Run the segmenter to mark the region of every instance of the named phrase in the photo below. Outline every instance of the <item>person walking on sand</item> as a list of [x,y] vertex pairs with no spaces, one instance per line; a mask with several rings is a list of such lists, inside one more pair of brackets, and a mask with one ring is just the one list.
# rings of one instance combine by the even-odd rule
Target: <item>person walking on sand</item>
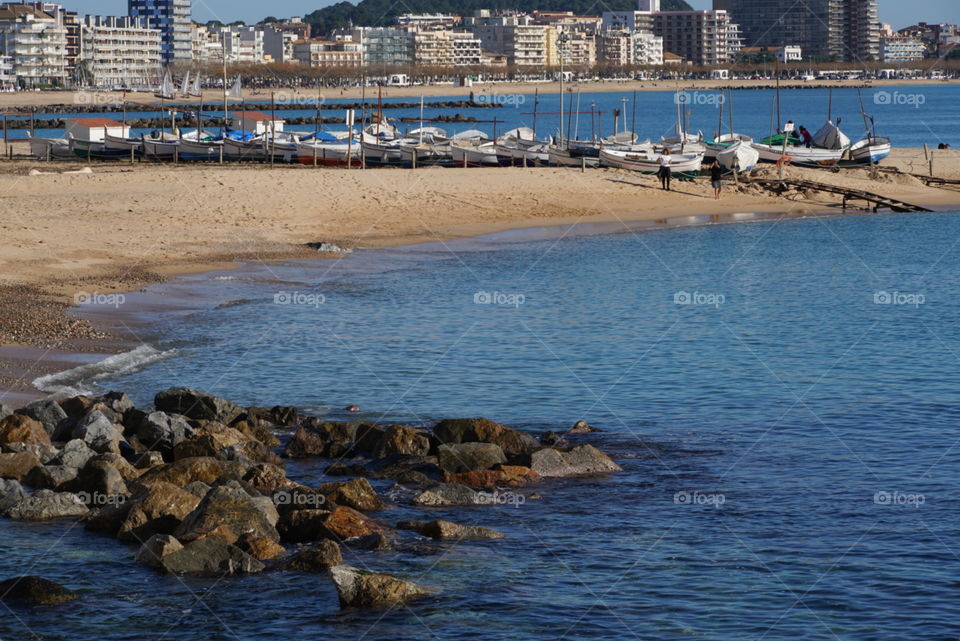
[[658,175],[660,179],[662,189],[668,191],[672,190],[670,185],[672,173],[671,166],[672,161],[669,148],[665,148],[658,158],[659,166]]
[[722,179],[723,169],[717,160],[714,161],[709,168],[710,169],[711,183],[714,190],[715,199],[719,201],[722,188]]

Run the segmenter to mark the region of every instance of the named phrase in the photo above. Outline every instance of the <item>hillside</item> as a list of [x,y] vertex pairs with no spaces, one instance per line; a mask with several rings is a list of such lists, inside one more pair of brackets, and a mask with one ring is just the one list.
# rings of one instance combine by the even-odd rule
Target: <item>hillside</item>
[[[380,26],[389,24],[394,16],[404,13],[443,13],[459,15],[472,15],[477,9],[514,9],[526,12],[538,10],[549,11],[572,11],[576,14],[596,14],[600,11],[633,11],[636,7],[636,0],[609,0],[598,5],[595,0],[406,0],[400,3],[393,0],[362,0],[357,5],[344,1],[305,15],[305,21],[314,25],[317,33],[326,33],[332,29],[350,26]],[[663,0],[662,10],[687,10],[691,8],[684,0]]]

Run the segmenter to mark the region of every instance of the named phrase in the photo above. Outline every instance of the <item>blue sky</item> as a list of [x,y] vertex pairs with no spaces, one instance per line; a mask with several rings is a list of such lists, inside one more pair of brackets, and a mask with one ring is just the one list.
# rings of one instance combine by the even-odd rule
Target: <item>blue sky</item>
[[[270,14],[280,17],[304,14],[333,2],[322,0],[281,0],[271,3],[265,3],[260,0],[194,0],[194,16],[196,20],[204,22],[211,19],[220,19],[228,22],[239,19],[254,23]],[[920,21],[960,23],[960,0],[880,0],[881,21],[890,23],[896,28],[901,28]],[[66,6],[84,13],[107,15],[126,15],[126,0],[59,0]],[[688,0],[696,9],[709,8],[713,0]]]

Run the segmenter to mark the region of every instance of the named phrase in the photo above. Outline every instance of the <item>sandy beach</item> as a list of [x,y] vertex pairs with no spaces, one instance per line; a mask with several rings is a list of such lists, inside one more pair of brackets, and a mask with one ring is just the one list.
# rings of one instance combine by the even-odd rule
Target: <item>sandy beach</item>
[[[57,353],[116,351],[118,338],[66,313],[79,295],[135,290],[176,274],[225,269],[238,262],[326,256],[306,247],[306,243],[327,241],[341,246],[372,248],[460,238],[510,229],[598,222],[666,221],[672,217],[750,212],[810,213],[839,208],[839,199],[822,194],[790,194],[780,198],[754,185],[730,186],[718,203],[705,180],[677,182],[673,192],[661,192],[654,177],[611,169],[587,170],[551,168],[451,169],[447,168],[346,170],[298,167],[224,167],[94,164],[89,174],[62,174],[82,165],[19,160],[0,163],[0,228],[5,241],[0,249],[0,345],[42,352],[0,351],[0,384],[5,390],[29,391],[29,381],[59,364]],[[913,177],[852,170],[837,173],[789,168],[786,175],[871,191],[935,209],[960,205],[960,190],[927,187]],[[927,173],[923,150],[897,150],[885,164],[916,173]],[[935,152],[936,175],[960,179],[960,156],[951,151]],[[760,172],[775,177],[776,168],[766,167]]]
[[[34,92],[0,93],[0,109],[13,109],[57,105],[119,104],[126,97],[126,101],[151,104],[160,102],[153,93],[89,91],[44,91]],[[566,83],[564,88],[573,91],[598,92],[669,91],[679,90],[759,89],[773,87],[773,79],[745,80],[720,81],[700,80],[664,80],[636,81],[614,80]],[[459,95],[488,92],[502,94],[559,93],[559,82],[476,82],[470,87],[460,87],[451,83],[425,86],[387,87],[381,88],[383,98],[411,98]],[[358,99],[364,96],[374,102],[378,89],[374,87],[333,88],[329,87],[300,89],[296,88],[278,87],[244,90],[244,100],[270,100],[272,96],[277,102],[314,101],[319,95],[323,100],[338,99]],[[915,85],[960,85],[960,80],[831,80],[795,81],[787,80],[782,82],[782,87],[825,88],[847,88]],[[222,99],[222,91],[207,90],[203,99],[207,102]],[[177,99],[178,103],[200,102],[198,98]]]

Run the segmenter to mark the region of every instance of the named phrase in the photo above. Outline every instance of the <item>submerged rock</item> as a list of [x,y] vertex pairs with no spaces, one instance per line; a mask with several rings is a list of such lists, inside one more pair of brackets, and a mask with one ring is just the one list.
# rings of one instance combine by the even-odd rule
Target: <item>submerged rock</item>
[[402,602],[429,595],[428,591],[415,583],[385,574],[376,573],[345,565],[338,565],[330,569],[330,576],[337,590],[341,608],[360,607],[375,607]]
[[601,432],[602,430],[590,426],[587,422],[583,420],[579,420],[566,432],[569,434],[576,434],[597,432]]
[[438,464],[444,472],[453,474],[487,470],[498,464],[506,463],[506,458],[502,449],[497,445],[490,443],[468,442],[458,444],[440,445],[437,450]]
[[27,605],[55,605],[74,600],[80,598],[78,594],[55,582],[35,576],[22,576],[0,581],[0,600],[7,601],[15,601]]
[[423,535],[438,540],[499,539],[504,538],[505,534],[492,529],[474,526],[467,526],[443,520],[433,521],[407,521],[398,523],[396,528],[415,531]]
[[481,505],[486,503],[481,495],[473,490],[463,485],[443,483],[436,483],[412,498],[413,505],[424,506],[447,506],[470,505]]
[[574,447],[568,450],[546,448],[533,453],[530,457],[531,461],[530,468],[542,477],[564,477],[591,474],[617,472],[622,471],[621,467],[615,463],[603,452],[589,444]]
[[287,570],[306,572],[322,572],[342,563],[342,555],[338,544],[331,540],[323,540],[316,544],[303,549],[296,553],[286,565]]
[[258,573],[265,569],[264,564],[249,554],[215,536],[211,536],[193,541],[182,548],[163,557],[161,561],[161,567],[167,573],[181,575],[196,575],[217,576]]
[[182,415],[192,419],[216,421],[225,424],[229,424],[246,412],[245,408],[225,399],[200,391],[187,388],[169,388],[160,392],[155,396],[154,403],[157,410],[168,413]]

